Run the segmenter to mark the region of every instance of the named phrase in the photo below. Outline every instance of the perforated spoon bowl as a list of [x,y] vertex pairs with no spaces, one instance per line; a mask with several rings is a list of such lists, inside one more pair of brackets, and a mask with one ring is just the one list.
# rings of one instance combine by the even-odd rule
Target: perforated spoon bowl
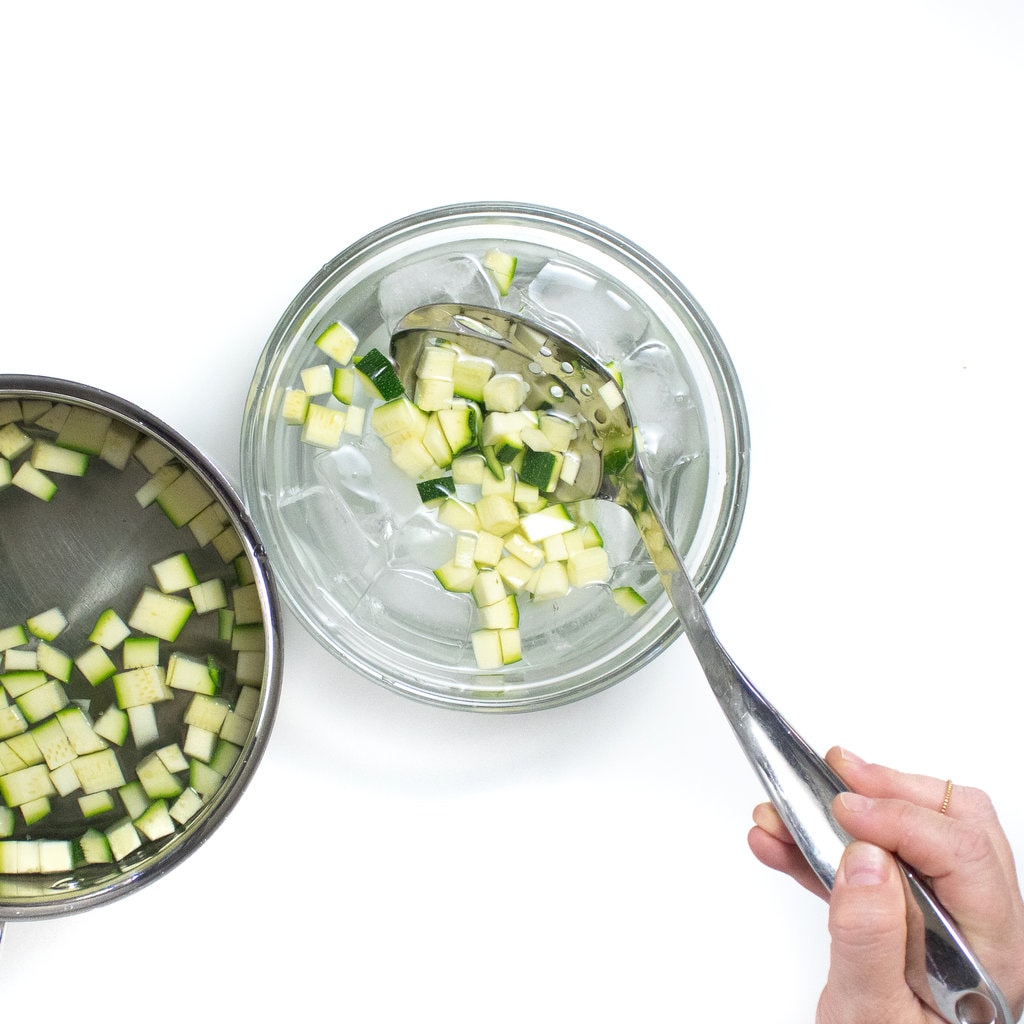
[[[712,690],[754,770],[804,856],[827,889],[832,889],[842,854],[851,837],[835,823],[831,808],[834,797],[847,788],[841,779],[799,735],[742,672],[718,640],[673,540],[653,502],[637,449],[634,423],[620,386],[608,369],[576,344],[541,325],[501,310],[456,304],[435,304],[414,310],[401,319],[391,339],[391,352],[409,394],[413,393],[417,365],[425,344],[453,343],[466,353],[490,359],[500,371],[520,373],[530,386],[530,407],[553,407],[578,420],[583,441],[581,469],[572,484],[560,483],[554,497],[568,501],[594,497],[612,500],[629,511]],[[1012,1024],[1006,1001],[944,908],[910,866],[901,865],[908,894],[908,981],[917,995],[951,1024]]]

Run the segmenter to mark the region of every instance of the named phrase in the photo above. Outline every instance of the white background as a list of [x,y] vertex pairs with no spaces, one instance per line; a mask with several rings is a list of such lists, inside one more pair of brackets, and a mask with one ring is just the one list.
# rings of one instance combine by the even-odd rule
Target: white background
[[[753,439],[751,492],[738,545],[709,611],[740,663],[816,747],[842,743],[866,757],[988,789],[1019,854],[1024,853],[1020,768],[1021,468],[1024,20],[1017,0],[867,0],[856,5],[776,0],[581,5],[550,3],[312,4],[4,4],[0,21],[0,370],[64,376],[102,387],[146,407],[195,441],[237,482],[241,407],[261,347],[291,298],[324,262],[379,224],[445,202],[502,198],[565,208],[621,232],[669,266],[703,305],[723,336],[744,385]],[[8,925],[0,965],[4,1018],[62,1005],[81,1024],[129,1013],[139,1019],[238,1019],[251,1011],[384,1024],[431,1018],[455,1024],[721,1020],[810,1021],[828,961],[824,906],[755,862],[744,840],[760,791],[683,641],[614,689],[564,709],[500,718],[434,709],[385,692],[337,664],[287,617],[283,705],[266,758],[231,819],[168,877],[120,902],[66,919]]]

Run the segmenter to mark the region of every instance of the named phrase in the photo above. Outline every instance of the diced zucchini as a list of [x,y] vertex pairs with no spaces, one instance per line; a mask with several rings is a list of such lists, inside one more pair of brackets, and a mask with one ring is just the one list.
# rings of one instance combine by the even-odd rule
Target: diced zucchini
[[151,753],[142,759],[136,767],[136,775],[150,799],[175,798],[181,793],[184,787],[178,778],[169,770],[164,762],[157,753]]
[[589,547],[571,555],[568,559],[566,564],[570,584],[575,587],[581,587],[596,583],[606,583],[610,577],[610,568],[608,555],[604,547]]
[[477,511],[474,505],[453,497],[443,501],[438,509],[437,515],[439,523],[446,525],[457,531],[466,531],[475,532],[481,529],[482,525]]
[[286,423],[295,426],[301,426],[305,421],[310,404],[310,395],[305,389],[289,388],[284,391],[281,402],[281,416]]
[[58,680],[49,680],[45,683],[18,697],[16,703],[29,724],[40,722],[68,705],[69,699],[65,688]]
[[0,427],[0,456],[13,461],[32,449],[33,442],[32,437],[21,429],[17,423],[11,422]]
[[29,632],[44,641],[52,641],[65,630],[68,624],[67,618],[59,607],[53,607],[28,618],[25,624]]
[[429,418],[427,414],[406,397],[402,395],[375,407],[371,414],[371,424],[375,432],[389,444],[399,443],[403,440],[412,437],[419,439],[424,435]]
[[476,540],[474,548],[474,562],[481,567],[495,567],[503,555],[504,547],[503,537],[485,530],[479,530],[476,534]]
[[529,541],[521,533],[515,532],[504,538],[504,546],[508,553],[518,558],[531,568],[539,566],[544,559],[543,549]]
[[133,819],[142,814],[149,805],[150,800],[140,780],[134,779],[118,788],[117,792],[121,802],[128,816]]
[[94,752],[108,746],[101,735],[96,733],[94,725],[89,716],[82,708],[76,705],[71,705],[57,712],[56,718],[67,737],[75,754],[80,755]]
[[263,683],[266,670],[266,665],[263,649],[239,651],[236,658],[235,675],[235,681],[239,686],[249,688],[260,688]]
[[157,799],[133,822],[135,827],[147,840],[154,841],[175,833],[175,823],[169,812],[169,806],[166,799]]
[[166,488],[174,481],[184,474],[181,467],[175,464],[168,464],[157,469],[141,487],[136,491],[135,496],[140,507],[145,508],[149,507]]
[[345,366],[340,366],[334,368],[332,379],[332,387],[331,392],[334,398],[346,406],[351,406],[354,401],[356,373],[353,367]]
[[301,440],[307,444],[324,449],[334,449],[339,446],[344,428],[346,415],[345,410],[333,408],[318,404],[310,404],[301,431]]
[[484,387],[495,373],[494,365],[490,360],[480,357],[470,356],[460,353],[453,371],[453,389],[455,395],[477,402],[484,402]]
[[223,580],[217,576],[189,587],[189,597],[195,609],[196,614],[201,615],[227,607],[228,603],[227,591]]
[[343,366],[351,361],[355,353],[358,343],[358,339],[354,331],[341,321],[336,321],[327,326],[316,339],[314,344],[335,362]]
[[103,750],[77,757],[72,763],[79,778],[84,792],[89,795],[103,790],[116,789],[125,784],[120,762],[112,749],[108,748]]
[[254,582],[232,588],[230,596],[231,603],[235,616],[235,622],[238,626],[262,622],[262,609],[259,588]]
[[[48,796],[44,796],[22,804],[20,808],[26,826],[30,826],[48,816],[52,809],[52,805]],[[53,795],[57,795],[56,788]]]
[[355,361],[356,369],[369,391],[385,401],[389,401],[404,394],[404,388],[391,362],[377,348],[371,348],[366,354]]
[[520,471],[520,478],[525,482],[534,486],[541,492],[552,492],[558,484],[562,459],[560,455],[552,451],[539,451],[528,447],[525,451]]
[[159,664],[160,658],[160,639],[154,636],[130,636],[124,640],[121,651],[122,657],[122,667],[126,669],[155,666]]
[[79,406],[72,406],[56,438],[56,443],[62,447],[89,455],[99,455],[103,448],[104,440],[112,419],[105,413]]
[[[78,839],[77,847],[82,860],[87,864],[98,864],[109,863],[113,860],[113,856],[108,838],[100,829],[90,828]],[[111,800],[111,810],[113,805]]]
[[140,435],[138,431],[128,423],[116,419],[111,421],[104,439],[99,456],[106,463],[119,470],[123,470],[127,465]]
[[361,436],[364,431],[366,412],[365,408],[361,406],[350,406],[346,411],[344,428],[343,433],[346,435],[357,436]]
[[182,825],[186,824],[202,807],[204,803],[203,799],[193,788],[187,787],[170,807],[170,815],[177,822]]
[[612,593],[617,604],[629,615],[635,615],[645,607],[648,602],[631,586],[626,585],[613,588]]
[[33,737],[26,729],[21,733],[8,737],[7,746],[14,756],[18,757],[24,766],[28,766],[43,763],[43,758]]
[[43,797],[56,795],[56,790],[51,781],[46,763],[39,763],[0,777],[0,794],[8,807],[19,807]]
[[449,381],[453,379],[454,370],[458,356],[457,350],[449,345],[428,344],[422,349],[416,372],[418,379],[433,379]]
[[531,582],[532,594],[535,600],[549,600],[565,596],[569,592],[570,584],[566,564],[562,562],[548,562],[539,568],[538,574]]
[[182,551],[154,563],[150,567],[159,588],[164,593],[173,593],[186,590],[198,583],[198,579],[187,554]]
[[482,454],[476,451],[455,456],[451,465],[451,473],[456,484],[478,485],[482,483],[486,469],[486,463]]
[[232,526],[228,526],[212,539],[211,543],[225,564],[230,564],[244,553],[244,548],[238,532]]
[[105,833],[113,858],[118,861],[122,860],[142,846],[142,838],[134,826],[130,818],[125,818],[106,829]]
[[483,670],[493,670],[501,668],[504,663],[502,653],[500,635],[497,630],[481,628],[473,631],[471,635],[471,641],[477,667]]
[[569,532],[577,526],[563,503],[557,503],[547,506],[539,511],[524,516],[519,525],[526,538],[535,544],[555,534]]
[[129,730],[129,720],[127,712],[111,704],[97,719],[93,727],[95,733],[104,739],[119,746],[124,744],[127,738]]
[[144,703],[131,706],[126,709],[126,714],[132,739],[136,749],[142,749],[159,741],[160,735],[154,703]]
[[45,641],[41,641],[36,651],[37,666],[48,675],[64,683],[69,682],[73,667],[73,659],[65,652]]
[[4,651],[10,648],[20,646],[25,644],[29,641],[24,628],[21,624],[16,624],[11,626],[0,628],[0,652]]
[[219,734],[221,738],[242,747],[247,741],[252,725],[252,719],[239,714],[235,711],[230,711],[226,717]]
[[483,404],[488,410],[503,412],[515,412],[520,410],[529,394],[529,386],[521,375],[517,373],[495,373],[486,383],[483,387]]
[[218,680],[209,661],[202,661],[175,651],[169,657],[166,673],[166,685],[172,689],[182,690],[214,696],[218,688]]
[[49,476],[37,469],[28,462],[22,462],[18,467],[11,480],[11,484],[46,502],[51,501],[58,489],[57,485]]
[[262,623],[251,623],[247,624],[236,624],[232,630],[231,645],[233,651],[264,651],[266,646],[266,640],[264,627]]
[[44,721],[31,730],[32,734],[44,758],[45,763],[51,772],[55,769],[68,764],[75,758],[76,754],[67,735],[55,717]]
[[133,629],[166,641],[175,641],[194,610],[192,603],[186,599],[174,594],[165,594],[154,588],[146,586],[143,590],[132,611],[127,624]]
[[186,470],[159,492],[155,500],[172,524],[179,527],[184,525],[210,505],[214,501],[213,496],[203,482],[190,471]]
[[215,794],[223,783],[224,777],[215,771],[208,765],[201,761],[193,759],[190,763],[189,776],[189,785],[202,799],[207,799]]
[[300,375],[304,390],[309,396],[314,397],[331,393],[333,384],[333,369],[327,364],[318,364],[301,370]]
[[155,474],[161,469],[171,464],[173,457],[171,450],[165,445],[154,437],[143,436],[133,450],[133,455],[136,461],[151,475]]
[[500,630],[519,627],[519,612],[518,603],[515,595],[509,594],[500,600],[479,609],[479,617],[481,624],[484,628]]
[[90,458],[87,454],[62,447],[44,439],[37,439],[34,443],[30,457],[31,465],[42,472],[81,477],[87,472]]
[[211,731],[197,725],[190,725],[186,731],[183,743],[183,752],[189,758],[206,763],[211,759],[219,739],[218,731]]
[[510,499],[500,494],[483,495],[475,504],[476,513],[479,520],[480,528],[501,536],[509,533],[519,525],[520,517],[515,505]]
[[478,572],[475,566],[461,566],[457,564],[452,559],[433,570],[434,574],[445,590],[457,593],[467,593],[471,592]]
[[130,630],[113,608],[107,608],[98,617],[95,625],[88,638],[90,643],[101,647],[108,651],[114,649],[130,635]]
[[164,746],[155,751],[155,753],[167,770],[173,773],[187,771],[188,767],[188,760],[184,755],[178,743],[172,743]]
[[139,667],[118,672],[113,675],[113,684],[118,707],[124,710],[140,705],[149,704],[172,699],[173,695],[166,681],[167,672],[162,665]]
[[230,773],[241,754],[241,747],[220,737],[209,764],[210,768],[223,777],[227,777]]
[[189,521],[188,527],[198,545],[203,546],[210,543],[221,534],[229,525],[228,515],[220,503],[216,502],[208,506]]
[[95,687],[115,674],[117,668],[105,650],[97,644],[93,644],[74,658],[74,663],[89,682]]
[[[115,805],[112,793],[106,790],[102,790],[91,794],[84,794],[77,799],[83,817],[94,817],[112,811]],[[88,830],[82,838],[89,835],[92,830]]]
[[492,248],[485,253],[482,260],[484,266],[492,277],[500,295],[505,297],[509,292],[517,265],[517,257],[497,248]]
[[2,660],[6,671],[35,671],[39,669],[38,658],[36,649],[16,648],[9,648],[4,654]]
[[73,767],[70,763],[66,763],[54,769],[51,769],[50,774],[51,781],[60,797],[65,797],[81,787]]
[[26,693],[46,683],[47,679],[46,673],[38,669],[32,670],[17,670],[0,673],[0,683],[8,696],[14,700]]
[[426,507],[438,507],[444,500],[455,495],[455,482],[452,476],[447,475],[442,477],[437,477],[417,482],[417,488],[420,499]]

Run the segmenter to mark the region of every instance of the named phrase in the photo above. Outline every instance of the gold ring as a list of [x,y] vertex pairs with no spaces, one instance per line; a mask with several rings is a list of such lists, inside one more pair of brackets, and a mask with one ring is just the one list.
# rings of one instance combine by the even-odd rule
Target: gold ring
[[952,780],[947,780],[944,796],[939,813],[945,815],[948,809],[953,789],[953,784]]

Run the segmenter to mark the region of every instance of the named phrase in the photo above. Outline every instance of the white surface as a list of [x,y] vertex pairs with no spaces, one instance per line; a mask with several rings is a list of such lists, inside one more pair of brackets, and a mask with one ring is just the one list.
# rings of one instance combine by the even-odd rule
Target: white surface
[[[1024,851],[1024,808],[1020,795],[1020,441],[1024,21],[1015,0],[870,0],[855,7],[809,2],[630,3],[620,11],[530,1],[508,4],[100,4],[6,5],[0,14],[2,370],[65,376],[106,388],[148,408],[193,439],[236,481],[241,405],[261,346],[293,295],[324,261],[379,224],[429,206],[470,199],[516,199],[567,208],[623,232],[674,270],[719,327],[745,386],[753,438],[752,489],[739,545],[709,610],[738,660],[811,742],[988,788],[1018,851]],[[114,1011],[170,1022],[183,1010],[209,1020],[259,1009],[382,1024],[437,1017],[451,1023],[754,1020],[766,1024],[810,1020],[828,962],[824,907],[753,861],[744,840],[758,788],[682,641],[625,684],[568,708],[518,717],[484,717],[423,707],[383,691],[339,667],[288,618],[283,708],[266,758],[233,817],[189,862],[128,900],[66,919],[9,925],[0,962],[4,1012],[11,1020],[71,988],[78,1024],[106,1021]]]

